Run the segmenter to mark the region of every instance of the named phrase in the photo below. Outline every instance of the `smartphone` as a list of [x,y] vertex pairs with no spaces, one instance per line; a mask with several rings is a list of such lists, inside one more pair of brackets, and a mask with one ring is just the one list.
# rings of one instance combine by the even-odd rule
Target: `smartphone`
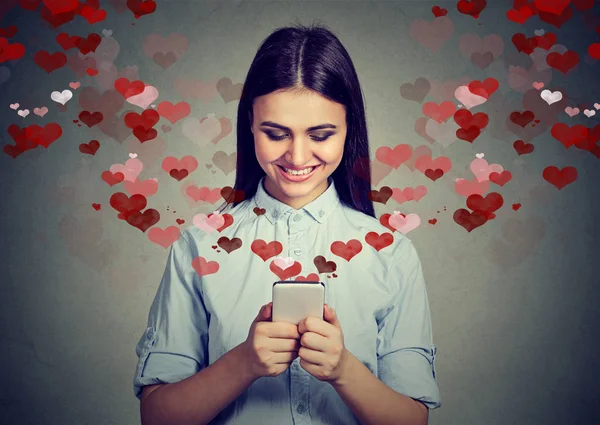
[[317,281],[286,281],[277,281],[273,283],[272,298],[272,322],[282,321],[298,325],[300,321],[309,316],[317,317],[323,320],[324,298],[325,290],[323,282]]

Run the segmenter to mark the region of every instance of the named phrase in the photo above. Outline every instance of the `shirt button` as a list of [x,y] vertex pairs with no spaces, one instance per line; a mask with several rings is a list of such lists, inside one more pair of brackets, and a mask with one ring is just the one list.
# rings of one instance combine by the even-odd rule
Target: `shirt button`
[[305,408],[304,404],[300,403],[302,404],[299,404],[296,410],[297,410],[297,412],[301,414],[304,413],[305,409]]
[[294,216],[294,221],[298,222],[299,221],[300,221],[302,217],[300,217],[302,216],[298,214]]
[[295,249],[294,252],[295,255],[300,256],[302,253],[303,252],[299,249]]
[[319,216],[322,217],[323,217],[324,213],[325,214],[323,210],[320,210],[319,212]]

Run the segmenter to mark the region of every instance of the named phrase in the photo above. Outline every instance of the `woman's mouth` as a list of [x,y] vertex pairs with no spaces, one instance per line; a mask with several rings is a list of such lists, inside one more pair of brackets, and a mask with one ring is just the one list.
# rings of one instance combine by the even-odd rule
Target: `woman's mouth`
[[316,166],[311,168],[310,171],[304,171],[299,174],[292,174],[283,167],[277,164],[278,169],[279,168],[281,175],[289,181],[296,182],[302,182],[309,179],[321,165]]

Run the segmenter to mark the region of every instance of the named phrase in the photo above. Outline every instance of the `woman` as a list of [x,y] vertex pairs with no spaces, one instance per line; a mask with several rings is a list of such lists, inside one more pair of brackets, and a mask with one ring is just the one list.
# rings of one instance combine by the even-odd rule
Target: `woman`
[[[237,171],[234,190],[215,215],[229,214],[233,220],[219,222],[214,233],[190,225],[170,248],[167,265],[149,314],[147,327],[136,348],[139,359],[134,380],[134,392],[142,402],[142,423],[278,424],[309,423],[317,424],[404,423],[427,423],[428,409],[442,406],[435,374],[435,353],[427,294],[419,257],[410,240],[399,232],[393,233],[376,218],[369,194],[371,187],[367,130],[361,90],[351,59],[337,37],[323,26],[309,28],[300,25],[276,30],[261,45],[247,75],[237,112]],[[272,282],[310,276],[325,283],[324,319],[295,325],[270,322]],[[390,234],[376,250],[368,233]],[[274,259],[291,256],[293,267],[274,265]],[[261,343],[270,349],[256,350]],[[307,174],[294,176],[303,168]]]

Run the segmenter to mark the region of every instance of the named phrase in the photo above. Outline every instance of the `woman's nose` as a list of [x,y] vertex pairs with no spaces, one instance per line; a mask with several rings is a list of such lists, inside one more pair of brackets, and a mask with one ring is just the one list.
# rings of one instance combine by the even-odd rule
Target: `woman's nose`
[[287,160],[292,164],[297,166],[301,166],[309,162],[312,157],[312,147],[308,136],[304,137],[298,137],[294,139],[290,145],[288,152],[288,156]]

